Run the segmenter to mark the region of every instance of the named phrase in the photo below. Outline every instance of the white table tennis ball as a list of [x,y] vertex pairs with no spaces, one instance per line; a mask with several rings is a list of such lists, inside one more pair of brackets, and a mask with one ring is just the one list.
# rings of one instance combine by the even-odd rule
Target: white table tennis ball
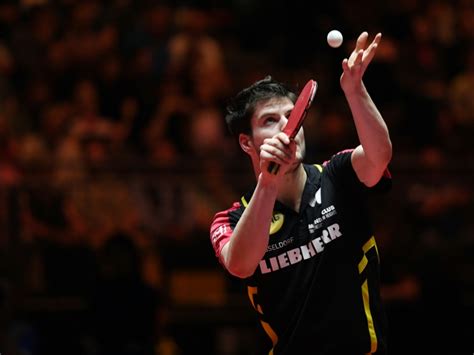
[[334,48],[335,48],[339,47],[342,43],[343,41],[343,37],[340,31],[336,30],[332,30],[328,33],[327,37],[327,41],[330,46]]

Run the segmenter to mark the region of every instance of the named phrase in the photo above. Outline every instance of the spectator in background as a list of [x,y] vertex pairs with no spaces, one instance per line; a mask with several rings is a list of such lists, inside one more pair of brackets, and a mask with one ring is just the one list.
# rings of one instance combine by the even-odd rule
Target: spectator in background
[[143,280],[139,250],[128,234],[116,233],[110,237],[100,250],[99,255],[100,277],[90,308],[91,324],[99,355],[115,354],[120,355],[155,355],[154,349],[160,337],[160,321],[163,308],[163,299],[161,294],[155,289],[146,284]]
[[471,46],[466,53],[465,59],[465,63],[461,72],[456,75],[449,84],[449,103],[453,113],[458,134],[466,134],[466,136],[471,136],[474,131],[474,46]]

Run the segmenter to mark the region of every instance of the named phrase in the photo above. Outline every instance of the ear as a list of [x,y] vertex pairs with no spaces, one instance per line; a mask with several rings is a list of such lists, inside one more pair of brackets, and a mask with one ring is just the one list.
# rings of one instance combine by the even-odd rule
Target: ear
[[248,135],[241,133],[239,136],[239,144],[243,151],[247,153],[248,154],[250,154],[251,150],[254,148],[253,143],[249,135]]

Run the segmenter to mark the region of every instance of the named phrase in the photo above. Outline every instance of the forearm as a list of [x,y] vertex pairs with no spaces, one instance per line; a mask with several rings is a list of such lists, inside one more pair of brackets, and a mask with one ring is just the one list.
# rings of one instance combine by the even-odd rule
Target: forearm
[[243,278],[252,275],[266,251],[268,244],[269,232],[273,209],[277,194],[277,189],[275,184],[265,184],[259,179],[257,186],[252,197],[241,218],[237,224],[230,240],[224,247],[223,254],[223,260],[226,267],[231,274]]
[[388,129],[381,115],[362,82],[361,85],[350,93],[346,93],[346,97],[353,116],[359,140],[364,150],[365,156],[373,166],[384,166],[390,161],[392,153],[392,147],[389,134]]

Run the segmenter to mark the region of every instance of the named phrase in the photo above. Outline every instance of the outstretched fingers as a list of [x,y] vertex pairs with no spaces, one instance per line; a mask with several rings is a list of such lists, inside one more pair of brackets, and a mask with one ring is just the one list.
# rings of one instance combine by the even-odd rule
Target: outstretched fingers
[[359,35],[359,36],[356,43],[356,47],[354,51],[357,52],[360,50],[365,48],[366,42],[368,38],[368,33],[365,31]]
[[372,60],[374,56],[382,37],[382,33],[378,33],[368,47],[366,49],[365,47],[368,37],[368,32],[363,32],[357,39],[356,47],[348,59],[344,61],[342,66],[344,71],[351,70],[360,66],[362,69],[362,74]]
[[359,65],[363,64],[362,63],[362,62],[364,55],[364,51],[365,50],[361,49],[357,52],[354,62],[354,66]]
[[375,54],[382,37],[381,33],[378,33],[375,37],[371,44],[369,46],[364,52],[363,60],[363,64],[364,70],[372,60]]
[[372,43],[376,43],[378,45],[380,43],[382,36],[382,35],[379,31],[375,37]]
[[343,73],[340,78],[341,84],[346,93],[351,92],[358,84],[361,81],[368,66],[372,60],[381,41],[381,33],[377,34],[367,48],[365,48],[368,37],[368,32],[364,32],[358,37],[355,49],[348,58],[343,59],[342,64]]
[[353,52],[353,53],[349,59],[345,58],[342,63],[342,67],[345,73],[346,72],[347,73],[356,70],[361,67],[363,62],[364,51],[365,50],[361,49],[356,52]]

